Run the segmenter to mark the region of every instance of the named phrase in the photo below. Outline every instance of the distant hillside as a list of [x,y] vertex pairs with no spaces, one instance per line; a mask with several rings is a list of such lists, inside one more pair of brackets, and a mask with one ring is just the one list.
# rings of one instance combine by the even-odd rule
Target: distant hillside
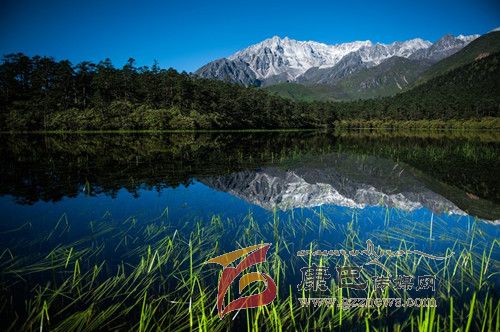
[[392,97],[352,102],[339,103],[338,116],[343,119],[459,119],[463,119],[489,116],[500,117],[500,53],[495,53],[450,71],[440,76],[431,79],[424,83],[419,85],[412,89]]
[[310,84],[304,85],[296,83],[282,83],[264,87],[265,90],[286,98],[302,101],[310,101],[349,100],[366,99],[389,96],[393,95],[404,90],[418,78],[420,74],[432,64],[428,61],[424,60],[412,60],[400,57],[393,57],[386,60],[379,65],[374,67],[360,69],[356,72],[339,80],[336,85],[318,84],[312,85]]
[[[485,117],[500,117],[500,53],[495,53],[450,71],[441,76],[435,77],[413,88],[392,96],[370,99],[361,99],[331,103],[331,107],[340,119],[395,119],[404,120],[427,119],[465,119]],[[293,83],[284,83],[263,88],[265,90],[286,98],[305,101],[310,100],[335,100],[351,98],[356,94],[367,98],[370,93],[390,94],[399,89],[400,80],[405,78],[409,81],[415,78],[416,72],[422,71],[425,65],[420,62],[401,58],[387,61],[384,65],[361,71],[343,82],[344,86],[331,87],[327,86],[304,86]],[[357,90],[353,89],[354,93],[348,94],[350,87],[367,85],[374,82],[373,90]],[[384,83],[379,85],[370,77],[378,77],[379,82]]]
[[[289,99],[310,101],[315,100],[323,101],[328,100],[352,100],[376,98],[396,95],[441,75],[479,59],[500,51],[500,32],[496,31],[484,35],[476,39],[456,53],[434,64],[430,60],[399,57],[390,57],[376,66],[365,68],[355,66],[349,61],[350,66],[339,66],[346,61],[341,61],[337,66],[330,68],[310,70],[302,76],[309,77],[309,80],[301,79],[298,83],[305,84],[302,87],[294,83],[287,83],[266,87],[267,90]],[[335,84],[310,84],[315,81],[327,82],[335,76]],[[350,74],[342,75],[340,69],[344,70],[350,69]]]
[[449,71],[472,62],[478,59],[500,51],[500,31],[494,31],[477,38],[461,50],[454,54],[436,63],[423,73],[417,81],[418,85],[440,75],[444,74]]
[[364,69],[354,74],[343,79],[336,85],[333,88],[335,95],[344,99],[367,99],[394,95],[404,90],[419,77],[421,73],[427,69],[431,64],[428,60],[412,60],[400,57],[393,57],[374,67]]
[[334,92],[331,87],[325,86],[307,86],[295,83],[280,83],[278,84],[272,85],[264,87],[263,89],[268,92],[285,98],[300,101],[335,101]]

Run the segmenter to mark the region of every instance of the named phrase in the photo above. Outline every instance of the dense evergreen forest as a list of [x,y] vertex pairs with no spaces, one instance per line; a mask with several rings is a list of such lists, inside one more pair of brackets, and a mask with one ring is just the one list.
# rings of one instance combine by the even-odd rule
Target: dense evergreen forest
[[0,64],[0,130],[28,131],[43,130],[153,130],[174,129],[235,129],[276,128],[309,128],[332,127],[337,120],[362,119],[396,119],[403,120],[426,119],[466,119],[499,116],[500,98],[500,56],[495,53],[434,79],[407,92],[392,97],[352,102],[296,102],[269,94],[258,88],[248,88],[213,80],[202,79],[184,72],[179,73],[173,69],[161,69],[156,63],[149,67],[136,67],[132,58],[121,68],[115,68],[109,59],[97,63],[83,62],[73,66],[68,60],[56,61],[51,57],[29,56],[19,53],[5,56]]
[[196,78],[186,73],[179,73],[172,69],[160,69],[158,65],[137,68],[131,58],[120,70],[114,67],[109,59],[96,64],[85,61],[74,66],[68,61],[56,61],[47,57],[28,57],[22,54],[7,55],[0,66],[1,106],[1,116],[2,128],[13,130],[127,130],[238,128],[298,128],[319,127],[333,123],[335,114],[328,109],[328,105],[320,103],[297,103],[274,96],[256,88],[246,88],[217,81]]
[[406,120],[431,119],[476,119],[486,117],[500,117],[500,53],[484,56],[484,57],[436,77],[405,92],[389,97],[341,103],[339,116],[343,119],[383,119]]

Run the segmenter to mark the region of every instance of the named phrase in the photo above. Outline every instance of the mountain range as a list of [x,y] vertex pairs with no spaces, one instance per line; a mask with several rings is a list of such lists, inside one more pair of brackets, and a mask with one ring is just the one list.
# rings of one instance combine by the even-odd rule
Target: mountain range
[[[329,45],[312,41],[299,41],[288,38],[273,37],[239,51],[229,57],[213,61],[203,66],[194,73],[205,78],[222,80],[247,86],[260,86],[284,96],[292,95],[299,90],[299,94],[312,95],[312,99],[324,99],[337,100],[362,99],[392,95],[414,85],[428,71],[433,72],[434,66],[451,57],[472,43],[479,41],[487,35],[495,35],[496,41],[500,32],[492,32],[482,36],[478,35],[458,36],[446,35],[433,43],[419,38],[387,44],[364,41],[358,41],[333,45]],[[494,42],[494,50],[500,49]],[[437,73],[443,72],[437,69]]]

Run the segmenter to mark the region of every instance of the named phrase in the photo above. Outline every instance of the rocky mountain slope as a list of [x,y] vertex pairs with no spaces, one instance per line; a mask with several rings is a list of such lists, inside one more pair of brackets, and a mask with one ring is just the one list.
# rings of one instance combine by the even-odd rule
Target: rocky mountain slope
[[413,83],[426,70],[433,64],[428,60],[417,60],[400,57],[392,57],[383,62],[379,65],[361,70],[339,81],[336,85],[334,90],[338,99],[365,99],[379,97],[390,96],[402,91]]
[[[436,63],[429,59],[416,59],[417,56],[408,58],[398,57],[392,57],[384,61],[377,66],[361,68],[337,80],[335,84],[329,85],[322,81],[318,84],[311,84],[303,83],[307,92],[308,100],[346,100],[365,99],[388,96],[413,88],[434,78],[445,75],[451,71],[478,61],[500,52],[500,31],[493,31],[474,40],[465,47],[452,55],[441,60]],[[272,92],[285,97],[293,96],[297,88],[295,83],[284,83],[264,88]],[[446,78],[445,85],[448,81],[455,85],[467,85],[465,81],[458,83],[454,78],[458,74]],[[468,70],[469,75],[478,76],[473,72]],[[437,54],[429,51],[428,54]],[[484,76],[481,80],[485,82]]]
[[500,52],[500,31],[496,30],[488,33],[476,39],[459,51],[454,53],[433,65],[431,68],[422,74],[417,83],[422,83],[432,78],[445,74],[445,73],[457,68],[473,62],[479,59],[484,58],[492,54]]
[[287,38],[281,38],[276,36],[237,52],[225,59],[220,59],[209,63],[197,70],[196,74],[202,77],[217,79],[244,85],[267,85],[286,82],[293,82],[312,85],[334,85],[340,80],[364,69],[374,67],[393,57],[397,57],[427,62],[436,62],[458,51],[480,35],[454,37],[448,34],[434,43],[418,38],[400,42],[394,42],[390,44],[374,43],[370,41],[358,41],[333,45],[329,45],[312,41],[299,41]]

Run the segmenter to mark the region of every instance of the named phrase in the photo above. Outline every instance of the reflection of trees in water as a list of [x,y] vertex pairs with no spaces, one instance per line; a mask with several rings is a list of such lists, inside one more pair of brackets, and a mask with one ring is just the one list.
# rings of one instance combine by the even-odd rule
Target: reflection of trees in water
[[315,133],[268,133],[203,133],[199,134],[189,133],[121,135],[23,135],[4,136],[4,141],[1,147],[2,162],[0,166],[0,195],[10,194],[14,196],[22,203],[30,204],[38,200],[57,201],[64,197],[73,197],[84,191],[90,195],[104,193],[114,196],[122,187],[137,196],[140,188],[160,190],[166,187],[188,186],[193,178],[210,175],[220,175],[240,170],[246,167],[257,167],[278,162],[301,153],[318,152],[329,148],[327,135]]
[[447,184],[458,188],[466,193],[500,203],[499,180],[495,175],[500,166],[497,143],[473,139],[435,139],[431,136],[421,137],[400,137],[396,139],[390,136],[350,135],[335,136],[325,132],[284,132],[222,133],[110,134],[104,135],[2,135],[0,174],[0,195],[11,194],[22,203],[30,204],[39,200],[56,201],[64,197],[73,197],[84,191],[90,195],[105,193],[114,197],[122,187],[136,196],[141,188],[159,191],[167,187],[189,186],[193,178],[223,175],[238,171],[271,165],[292,168],[294,163],[306,155],[318,156],[335,151],[382,156],[397,162],[402,161]]
[[499,141],[491,141],[492,136],[487,132],[485,134],[471,139],[462,138],[448,139],[441,137],[441,133],[438,134],[438,140],[426,134],[421,137],[403,137],[397,138],[387,135],[349,135],[339,138],[339,142],[344,142],[352,152],[369,154],[388,158],[393,160],[407,163],[430,176],[450,186],[456,187],[468,194],[472,199],[474,195],[500,204],[500,179],[497,174],[500,168]]

